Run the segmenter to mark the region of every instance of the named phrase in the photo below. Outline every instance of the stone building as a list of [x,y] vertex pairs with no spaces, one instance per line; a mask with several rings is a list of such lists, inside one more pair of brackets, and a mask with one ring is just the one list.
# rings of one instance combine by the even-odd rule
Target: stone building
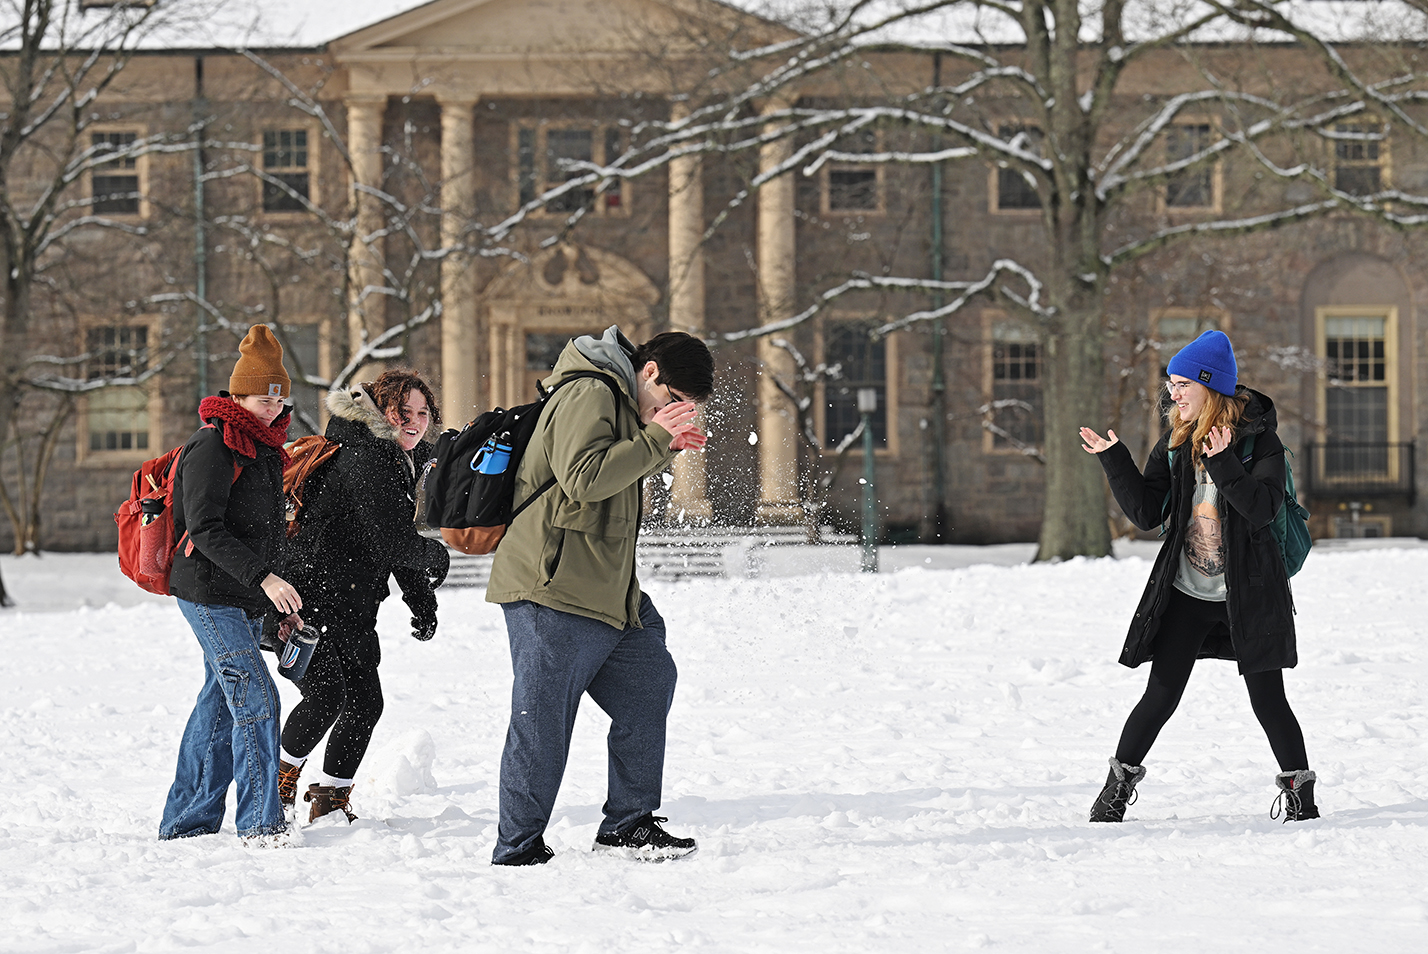
[[[981,163],[947,164],[936,196],[930,167],[831,162],[813,175],[784,174],[735,204],[752,174],[786,160],[793,144],[679,161],[606,189],[574,189],[473,256],[424,252],[482,245],[483,232],[567,177],[559,160],[610,161],[643,119],[665,119],[684,106],[653,39],[678,51],[692,24],[771,37],[781,28],[702,0],[434,1],[317,45],[243,53],[173,47],[139,53],[104,100],[92,144],[116,146],[165,134],[178,143],[201,118],[208,147],[147,153],[99,168],[72,188],[106,218],[131,228],[76,231],[37,306],[47,315],[33,353],[88,356],[82,376],[162,367],[142,384],[82,393],[59,434],[45,488],[45,549],[102,549],[114,545],[112,514],[136,465],[189,435],[198,397],[224,386],[238,337],[220,326],[195,340],[201,310],[240,329],[257,320],[277,322],[288,344],[293,373],[330,381],[360,342],[406,322],[404,361],[431,375],[448,425],[526,399],[567,338],[618,323],[636,338],[670,327],[718,337],[798,312],[852,272],[979,279],[995,259],[1044,255],[1037,200],[1014,173]],[[1035,539],[1042,503],[1040,351],[1034,330],[980,301],[947,318],[870,340],[866,328],[928,305],[922,296],[868,293],[846,296],[788,336],[810,363],[841,364],[841,379],[806,384],[815,452],[800,442],[804,422],[769,374],[792,376],[793,358],[767,338],[723,344],[709,451],[680,458],[654,517],[735,524],[798,522],[812,461],[835,475],[826,519],[848,527],[857,522],[861,445],[838,457],[831,449],[857,424],[856,390],[872,388],[879,513],[885,540],[982,543]],[[1118,279],[1110,309],[1106,407],[1085,409],[1089,425],[1110,422],[1140,456],[1150,445],[1163,365],[1178,347],[1209,326],[1232,333],[1243,378],[1273,395],[1317,535],[1428,535],[1428,512],[1417,496],[1428,338],[1415,310],[1428,291],[1416,268],[1425,238],[1343,214],[1230,240],[1206,240],[1145,257]],[[933,54],[872,52],[861,76],[826,76],[800,94],[813,103],[926,88],[937,67]],[[1214,218],[1253,172],[1216,168],[1170,181],[1142,214],[1170,221]],[[1330,165],[1342,183],[1428,182],[1428,163],[1411,141],[1343,150]],[[321,426],[319,388],[294,388],[306,425]],[[891,150],[902,132],[877,128],[849,151]],[[1145,95],[1174,92],[1175,68],[1140,78]],[[1213,133],[1210,116],[1175,132],[1186,144]],[[38,422],[59,399],[30,397]],[[381,229],[400,207],[404,227]]]

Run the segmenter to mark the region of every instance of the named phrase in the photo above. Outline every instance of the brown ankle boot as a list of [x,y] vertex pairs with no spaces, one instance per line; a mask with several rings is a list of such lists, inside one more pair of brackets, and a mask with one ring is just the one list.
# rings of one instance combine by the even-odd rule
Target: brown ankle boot
[[352,786],[327,786],[312,782],[304,795],[304,800],[311,803],[309,823],[314,822],[318,819],[340,809],[344,813],[349,823],[357,820],[357,816],[351,811],[349,805]]
[[280,769],[278,779],[278,791],[280,802],[284,809],[295,809],[297,787],[302,766],[292,765],[280,758]]

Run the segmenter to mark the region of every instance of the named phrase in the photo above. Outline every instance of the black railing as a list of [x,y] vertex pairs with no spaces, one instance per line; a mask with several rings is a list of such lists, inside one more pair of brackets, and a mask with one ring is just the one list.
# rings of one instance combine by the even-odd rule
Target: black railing
[[1339,442],[1309,444],[1305,449],[1307,460],[1296,466],[1296,474],[1303,472],[1300,482],[1305,491],[1318,496],[1372,496],[1405,495],[1411,499],[1415,492],[1414,443],[1354,442]]

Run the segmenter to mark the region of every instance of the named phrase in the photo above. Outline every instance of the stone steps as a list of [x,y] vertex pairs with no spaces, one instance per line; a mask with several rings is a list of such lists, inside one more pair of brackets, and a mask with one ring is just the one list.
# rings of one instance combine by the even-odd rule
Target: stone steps
[[[802,527],[755,527],[751,528],[719,527],[678,528],[653,527],[642,532],[637,550],[637,571],[640,578],[670,581],[693,578],[744,577],[757,575],[758,560],[751,556],[764,547],[809,545],[807,529]],[[472,556],[451,550],[451,569],[444,585],[463,587],[485,586],[489,578],[492,555]],[[820,536],[822,544],[846,545],[856,543],[856,536],[836,533],[825,527]]]

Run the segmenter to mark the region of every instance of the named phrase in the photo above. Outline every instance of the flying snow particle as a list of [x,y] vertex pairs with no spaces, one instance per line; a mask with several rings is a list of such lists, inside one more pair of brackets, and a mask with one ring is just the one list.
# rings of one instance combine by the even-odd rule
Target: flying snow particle
[[748,443],[752,446],[758,444],[758,436],[757,432],[751,431],[748,438]]

